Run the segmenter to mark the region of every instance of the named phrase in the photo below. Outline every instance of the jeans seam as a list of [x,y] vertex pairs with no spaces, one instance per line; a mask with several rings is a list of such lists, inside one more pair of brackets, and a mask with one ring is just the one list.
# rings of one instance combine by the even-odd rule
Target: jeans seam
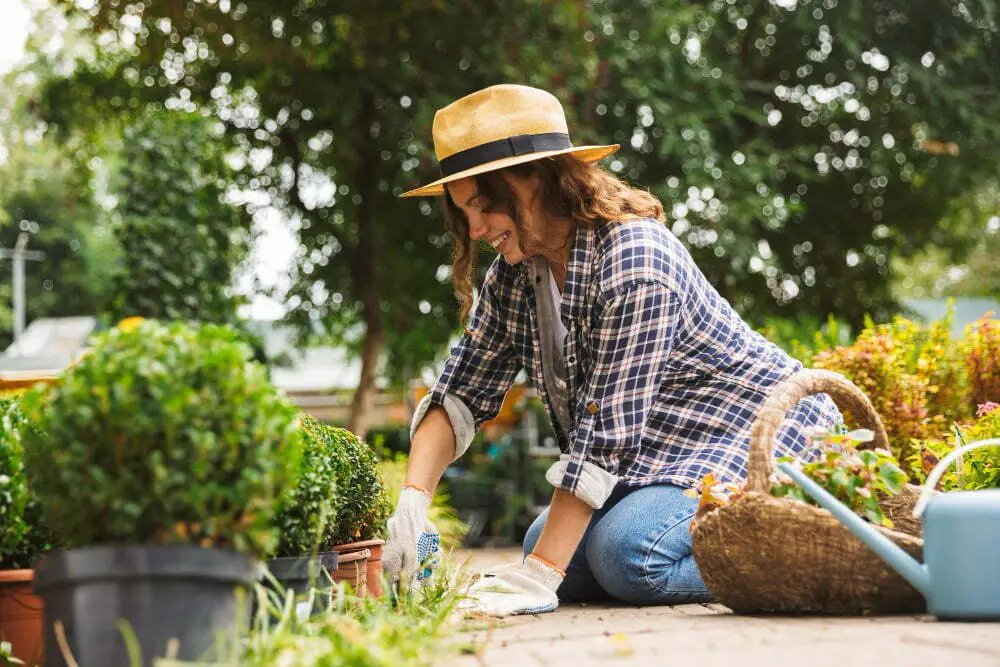
[[[645,573],[644,577],[648,586],[659,593],[666,594],[676,593],[687,594],[698,593],[703,592],[699,589],[683,590],[672,589],[668,589],[655,583],[649,575],[650,570],[649,565],[652,554],[657,545],[668,533],[679,525],[693,517],[695,513],[695,509],[684,515],[659,533],[656,538],[652,543],[645,556],[643,569]],[[674,559],[674,563],[678,562]]]

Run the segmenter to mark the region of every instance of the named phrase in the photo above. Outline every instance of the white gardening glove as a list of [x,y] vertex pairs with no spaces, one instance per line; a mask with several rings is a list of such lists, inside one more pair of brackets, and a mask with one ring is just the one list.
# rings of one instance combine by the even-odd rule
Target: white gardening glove
[[[438,533],[427,517],[431,501],[430,495],[422,490],[405,485],[401,490],[394,515],[387,522],[387,539],[382,558],[384,573],[395,589],[411,591],[422,583],[427,574],[423,566],[428,553],[436,552]],[[418,550],[418,543],[424,547]]]
[[529,555],[522,564],[514,568],[484,575],[470,587],[467,599],[460,601],[458,608],[466,612],[476,612],[492,616],[501,617],[511,615],[544,613],[556,610],[558,606],[556,591],[565,577],[565,573],[533,555]]

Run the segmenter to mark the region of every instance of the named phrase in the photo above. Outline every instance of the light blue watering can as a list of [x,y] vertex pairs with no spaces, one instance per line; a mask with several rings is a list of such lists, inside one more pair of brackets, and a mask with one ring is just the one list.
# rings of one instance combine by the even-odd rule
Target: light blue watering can
[[953,460],[968,450],[986,446],[1000,446],[1000,438],[975,442],[954,450],[942,459],[928,476],[922,493],[913,511],[915,518],[925,514],[923,521],[924,536],[923,565],[913,559],[899,547],[798,469],[782,461],[777,465],[823,507],[828,510],[879,556],[925,596],[929,612],[943,620],[985,620],[1000,621],[1000,489],[942,493],[930,499],[934,489],[941,476]]

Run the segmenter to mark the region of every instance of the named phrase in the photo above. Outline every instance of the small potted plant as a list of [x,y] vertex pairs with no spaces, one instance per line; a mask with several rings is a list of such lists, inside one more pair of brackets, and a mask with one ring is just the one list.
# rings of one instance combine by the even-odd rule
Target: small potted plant
[[[382,595],[382,554],[387,519],[391,513],[390,498],[378,470],[378,460],[372,448],[351,431],[312,421],[312,429],[316,437],[328,443],[329,450],[336,456],[337,484],[337,500],[327,538],[332,550],[339,554],[340,563],[335,579],[350,581],[356,588],[376,597]],[[358,560],[364,551],[370,552],[362,574]],[[361,585],[362,575],[366,583]]]
[[278,546],[268,564],[270,573],[281,587],[301,596],[311,588],[323,591],[329,588],[330,581],[345,581],[357,593],[378,596],[382,594],[381,554],[385,541],[381,538],[391,508],[388,494],[378,471],[378,462],[373,450],[350,431],[326,424],[304,415],[300,421],[302,453],[297,484],[280,500],[275,522],[279,532]]
[[6,642],[12,655],[28,665],[40,664],[43,658],[42,641],[42,600],[33,592],[32,583],[34,576],[33,565],[37,558],[51,549],[51,539],[41,523],[38,505],[28,485],[23,470],[21,436],[26,424],[16,399],[0,398],[0,642]]
[[310,587],[323,591],[329,588],[329,574],[337,572],[338,554],[332,550],[335,525],[335,509],[338,503],[337,488],[338,478],[346,475],[342,469],[343,458],[321,423],[310,417],[304,415],[300,421],[302,451],[297,482],[280,500],[274,521],[278,531],[277,547],[267,563],[271,575],[284,590],[291,590],[298,596],[306,593]]
[[[60,643],[70,648],[78,664],[91,665],[153,664],[156,657],[170,654],[178,660],[204,660],[237,638],[246,626],[249,609],[248,589],[258,577],[259,557],[274,548],[275,533],[272,522],[275,500],[293,483],[299,455],[298,410],[266,380],[266,369],[251,360],[252,352],[229,327],[148,321],[103,333],[88,352],[52,386],[25,393],[23,410],[34,427],[23,435],[25,468],[48,525],[69,549],[45,557],[36,565],[35,586],[45,603],[45,649],[47,665],[64,665]],[[132,659],[126,643],[139,649]]]

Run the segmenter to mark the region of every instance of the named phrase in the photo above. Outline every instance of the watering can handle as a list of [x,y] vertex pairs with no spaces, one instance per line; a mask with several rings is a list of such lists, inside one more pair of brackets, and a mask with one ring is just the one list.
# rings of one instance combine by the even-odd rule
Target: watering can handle
[[930,497],[940,478],[953,460],[965,452],[977,448],[987,446],[1000,446],[1000,438],[994,438],[974,442],[952,451],[942,459],[938,463],[928,476],[927,478],[920,497],[913,510],[913,516],[918,518],[923,514]]

